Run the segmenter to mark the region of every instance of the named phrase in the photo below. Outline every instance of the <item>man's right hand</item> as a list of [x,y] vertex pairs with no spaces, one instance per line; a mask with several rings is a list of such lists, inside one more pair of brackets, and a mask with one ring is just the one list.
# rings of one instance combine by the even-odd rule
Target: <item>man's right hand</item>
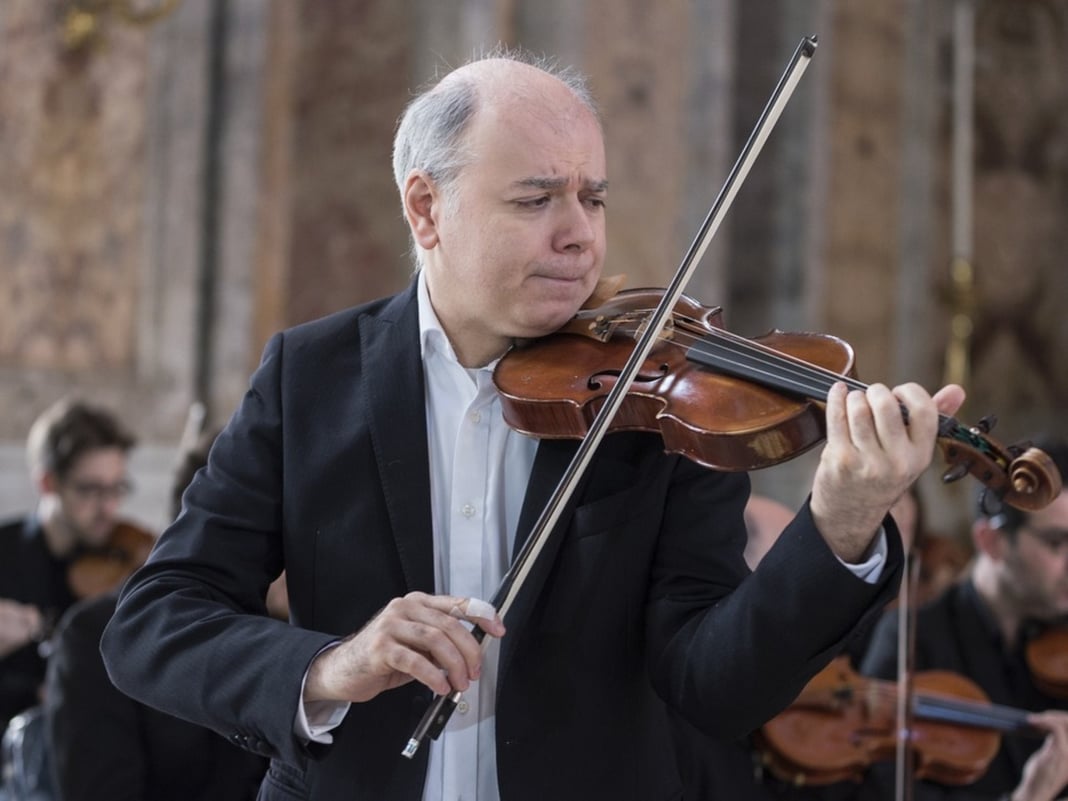
[[0,599],[0,657],[6,656],[32,642],[40,635],[42,626],[42,619],[39,611],[33,606],[6,599]]
[[1050,711],[1029,715],[1028,722],[1049,733],[1043,744],[1029,759],[1024,767],[1021,782],[1011,796],[1012,801],[1051,801],[1061,797],[1061,793],[1068,787],[1068,712]]
[[476,624],[488,634],[499,638],[506,632],[503,623],[496,613],[491,619],[469,616],[469,599],[451,596],[435,596],[415,592],[393,600],[360,631],[317,656],[310,665],[303,695],[305,703],[317,701],[362,702],[415,679],[440,695],[466,690],[481,675],[482,647],[462,620]]

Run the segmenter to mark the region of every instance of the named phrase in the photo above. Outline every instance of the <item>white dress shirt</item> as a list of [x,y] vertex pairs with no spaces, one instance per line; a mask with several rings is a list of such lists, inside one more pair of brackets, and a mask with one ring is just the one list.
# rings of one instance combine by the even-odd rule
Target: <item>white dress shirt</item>
[[[538,441],[511,430],[503,420],[499,397],[492,382],[493,364],[473,370],[460,365],[431,305],[424,276],[420,274],[418,292],[421,345],[425,377],[436,592],[491,600],[511,561],[513,541]],[[486,638],[481,678],[466,691],[441,736],[430,743],[429,765],[424,793],[424,801],[498,801],[494,710],[499,640]]]

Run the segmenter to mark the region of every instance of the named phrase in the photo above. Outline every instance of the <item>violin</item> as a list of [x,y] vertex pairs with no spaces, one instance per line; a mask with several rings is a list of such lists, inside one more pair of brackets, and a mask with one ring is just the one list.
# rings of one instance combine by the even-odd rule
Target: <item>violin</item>
[[[766,768],[780,779],[796,784],[822,785],[851,779],[859,782],[870,764],[894,758],[898,739],[896,709],[899,690],[895,682],[864,677],[852,670],[847,656],[839,656],[811,680],[792,705],[762,727],[757,736]],[[1028,711],[991,704],[981,689],[965,676],[948,671],[921,671],[914,676],[913,725],[908,738],[915,755],[915,776],[947,785],[968,785],[982,776],[1000,749],[1002,732],[1044,736],[1027,722]]]
[[145,562],[155,542],[155,536],[150,532],[130,522],[119,521],[115,526],[106,544],[77,556],[68,567],[67,580],[72,593],[78,599],[94,598],[116,589],[138,568]]
[[1029,641],[1025,647],[1025,659],[1035,685],[1051,697],[1064,699],[1068,698],[1068,627],[1054,625]]
[[[826,434],[822,406],[833,384],[841,380],[854,389],[867,388],[855,378],[852,346],[829,334],[773,332],[751,340],[725,330],[720,307],[704,307],[683,294],[674,307],[657,342],[641,366],[608,430],[646,430],[662,435],[665,449],[713,469],[746,472],[792,459],[820,442]],[[648,317],[664,294],[662,289],[624,290],[595,309],[583,309],[556,333],[518,345],[502,357],[493,371],[506,423],[520,432],[540,438],[583,438],[633,349],[633,339],[642,334]],[[1051,458],[1039,449],[1023,446],[1004,446],[987,436],[992,424],[988,419],[971,428],[941,414],[937,441],[950,468],[942,479],[950,482],[971,473],[1009,504],[1029,511],[1042,508],[1060,493],[1061,477]]]
[[[125,580],[146,561],[156,539],[151,532],[131,522],[119,521],[114,527],[107,542],[102,546],[77,554],[67,567],[67,584],[74,598],[79,601],[98,597],[118,589]],[[37,651],[41,658],[48,659],[52,652],[52,638],[59,617],[53,609],[43,614],[42,625],[33,638],[37,645]]]

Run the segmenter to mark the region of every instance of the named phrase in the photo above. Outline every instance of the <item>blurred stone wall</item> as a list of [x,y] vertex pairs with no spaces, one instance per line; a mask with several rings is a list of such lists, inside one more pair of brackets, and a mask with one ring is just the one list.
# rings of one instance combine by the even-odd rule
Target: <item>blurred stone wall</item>
[[[63,41],[66,0],[6,0],[0,7],[0,420],[0,515],[27,509],[33,500],[22,469],[21,441],[36,412],[62,394],[77,393],[114,407],[141,435],[131,510],[158,521],[171,465],[191,405],[204,403],[209,426],[223,423],[241,396],[267,338],[277,329],[401,288],[411,279],[407,240],[388,163],[394,123],[412,91],[442,69],[501,42],[548,54],[588,71],[605,117],[611,180],[608,271],[626,273],[630,286],[663,285],[675,271],[801,36],[818,35],[817,53],[688,290],[707,305],[722,305],[727,326],[750,337],[773,327],[830,332],[853,344],[862,380],[939,385],[955,297],[950,290],[953,13],[960,3],[740,0],[584,0],[384,1],[184,0],[164,19],[140,26],[103,13],[93,36],[77,47]],[[974,284],[967,311],[973,322],[969,415],[999,414],[997,433],[1014,440],[1036,426],[1064,428],[1068,376],[1058,364],[1068,330],[1058,319],[1068,273],[1061,267],[1067,150],[1065,32],[1068,0],[975,0]],[[816,454],[754,476],[757,488],[795,504],[804,496]],[[934,471],[925,480],[931,518],[958,526],[974,484],[943,492]]]

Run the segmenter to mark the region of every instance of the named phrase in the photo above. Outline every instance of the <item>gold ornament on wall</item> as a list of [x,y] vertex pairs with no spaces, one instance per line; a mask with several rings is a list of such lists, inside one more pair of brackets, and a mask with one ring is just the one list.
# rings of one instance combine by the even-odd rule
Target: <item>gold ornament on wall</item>
[[976,296],[973,267],[969,261],[958,256],[951,266],[951,322],[945,357],[945,366],[944,383],[954,383],[964,386],[968,385],[970,378],[970,357],[972,336],[974,327],[973,316],[976,304]]
[[149,25],[172,13],[182,0],[70,0],[62,16],[61,40],[68,50],[81,50],[96,45],[100,40],[107,25],[116,20],[126,24],[141,26]]

